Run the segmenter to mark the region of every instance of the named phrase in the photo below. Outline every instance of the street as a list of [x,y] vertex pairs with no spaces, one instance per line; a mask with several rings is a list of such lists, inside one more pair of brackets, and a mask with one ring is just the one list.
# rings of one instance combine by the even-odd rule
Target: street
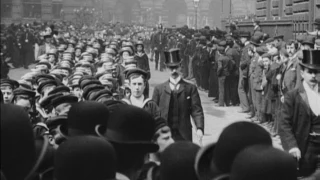
[[[214,103],[211,98],[208,98],[207,93],[203,92],[204,91],[199,91],[200,96],[205,116],[205,131],[204,136],[202,141],[202,145],[205,145],[209,143],[216,142],[220,134],[225,127],[234,122],[241,121],[250,121],[244,117],[249,116],[244,113],[238,113],[241,107],[232,107],[234,106],[226,107],[216,107]],[[155,66],[153,62],[150,62],[151,75],[151,79],[149,80],[150,86],[150,97],[152,97],[153,89],[156,85],[167,81],[169,77],[169,73],[165,71],[163,72],[153,70]],[[16,69],[10,70],[9,74],[10,78],[17,80],[24,74],[31,70],[26,70],[22,68],[18,68],[20,69]],[[282,148],[279,139],[273,139],[274,146],[278,148]],[[194,130],[193,137],[195,143],[199,143]]]

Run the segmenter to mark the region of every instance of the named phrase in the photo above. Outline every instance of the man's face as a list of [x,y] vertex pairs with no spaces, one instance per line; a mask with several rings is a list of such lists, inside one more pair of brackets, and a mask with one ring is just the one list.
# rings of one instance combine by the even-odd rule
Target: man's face
[[247,38],[243,37],[241,37],[240,40],[243,45],[247,40]]
[[46,39],[45,37],[45,42],[47,43],[51,43],[51,38],[47,37]]
[[76,57],[80,57],[81,53],[81,50],[80,49],[76,49],[75,51],[75,55]]
[[141,97],[145,89],[145,84],[143,79],[141,76],[136,78],[131,78],[130,81],[130,85],[131,95],[137,98]]
[[296,49],[294,43],[290,44],[292,45],[286,45],[286,49],[289,55],[289,57],[293,57],[295,55],[296,51]]
[[69,77],[70,74],[68,70],[65,69],[61,69],[61,73],[65,75],[67,77]]
[[263,59],[264,68],[267,69],[269,68],[270,64],[270,59],[268,58],[263,58],[262,61]]
[[80,99],[82,95],[80,87],[74,87],[72,92],[74,92],[72,93]]
[[171,131],[169,130],[168,132],[164,133],[160,132],[160,134],[158,138],[157,137],[157,142],[156,142],[159,146],[159,150],[158,152],[160,153],[164,151],[167,147],[173,143],[174,143],[174,141],[172,137]]
[[320,81],[319,77],[320,75],[320,70],[316,70],[307,68],[304,68],[304,70],[301,70],[301,75],[304,80],[309,86],[313,87],[319,83]]
[[137,48],[138,53],[139,52],[142,51],[143,47],[142,49],[142,45],[138,45]]
[[174,79],[178,78],[181,74],[181,67],[179,66],[174,66],[172,67],[168,67],[170,75],[173,79]]
[[129,57],[129,53],[127,52],[123,52],[122,56],[124,59],[128,57]]
[[21,107],[29,114],[31,110],[31,104],[29,99],[20,98],[16,98],[18,99],[13,103],[16,105]]
[[10,104],[12,100],[13,96],[13,91],[11,87],[9,86],[2,86],[1,89],[3,95],[4,103],[6,104]]

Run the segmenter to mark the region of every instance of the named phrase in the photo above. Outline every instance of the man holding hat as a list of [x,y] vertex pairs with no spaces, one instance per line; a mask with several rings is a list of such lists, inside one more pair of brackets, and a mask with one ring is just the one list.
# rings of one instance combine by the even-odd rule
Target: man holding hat
[[155,87],[153,95],[153,99],[160,108],[161,110],[161,116],[166,119],[169,126],[172,130],[172,135],[174,140],[183,140],[192,141],[192,128],[190,120],[190,116],[192,116],[194,122],[197,130],[197,135],[200,141],[203,135],[204,129],[204,116],[202,107],[201,102],[198,91],[195,85],[188,83],[181,78],[181,64],[180,66],[181,61],[179,55],[179,49],[172,49],[165,52],[166,62],[166,66],[169,68],[170,76],[169,80]]
[[285,95],[284,102],[282,108],[282,117],[279,123],[280,126],[279,133],[282,143],[283,148],[291,154],[297,159],[299,168],[299,176],[307,176],[311,174],[315,171],[318,157],[320,153],[320,90],[319,86],[320,82],[319,76],[320,76],[320,50],[303,50],[303,58],[299,65],[301,68],[301,75],[303,79],[302,83],[296,88]]

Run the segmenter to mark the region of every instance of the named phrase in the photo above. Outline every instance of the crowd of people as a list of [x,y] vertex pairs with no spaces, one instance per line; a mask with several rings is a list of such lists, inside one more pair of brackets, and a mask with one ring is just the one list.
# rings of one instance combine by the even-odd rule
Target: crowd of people
[[[320,179],[320,40],[317,33],[300,36],[295,40],[284,41],[283,34],[271,37],[260,28],[260,21],[254,21],[254,31],[250,32],[240,30],[235,21],[231,24],[228,32],[207,27],[197,30],[191,29],[186,26],[165,28],[160,24],[155,27],[147,27],[138,25],[112,24],[97,24],[93,27],[75,26],[70,22],[56,22],[1,26],[1,179],[14,180],[89,180],[213,180],[281,180]],[[232,106],[241,106],[241,113],[248,113],[248,118],[253,122],[243,121],[231,124],[224,129],[216,142],[200,147],[193,138],[193,123],[197,139],[201,142],[204,134],[205,124],[204,114],[198,90],[207,93],[219,107]],[[149,62],[154,62],[156,71],[169,71],[168,80],[155,86],[151,98],[149,90],[149,80],[152,76]],[[11,79],[8,74],[11,69],[20,67],[31,70],[18,80]],[[280,137],[284,151],[273,147],[271,136]],[[316,19],[315,23],[316,30],[320,30],[320,19]]]

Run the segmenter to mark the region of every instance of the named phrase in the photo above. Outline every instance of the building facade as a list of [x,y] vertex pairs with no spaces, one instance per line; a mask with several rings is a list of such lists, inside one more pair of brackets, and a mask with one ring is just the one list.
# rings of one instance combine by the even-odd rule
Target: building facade
[[194,0],[1,0],[1,23],[15,23],[33,21],[67,20],[72,20],[76,17],[79,10],[86,10],[106,22],[145,23],[143,24],[153,25],[157,23],[161,23],[168,27],[175,25],[179,26],[186,25],[190,27],[195,27],[197,22],[197,27],[202,27],[206,25],[213,27],[221,27],[221,20],[231,16],[237,16],[256,13],[255,0],[200,0],[200,1],[197,11],[194,5]]

